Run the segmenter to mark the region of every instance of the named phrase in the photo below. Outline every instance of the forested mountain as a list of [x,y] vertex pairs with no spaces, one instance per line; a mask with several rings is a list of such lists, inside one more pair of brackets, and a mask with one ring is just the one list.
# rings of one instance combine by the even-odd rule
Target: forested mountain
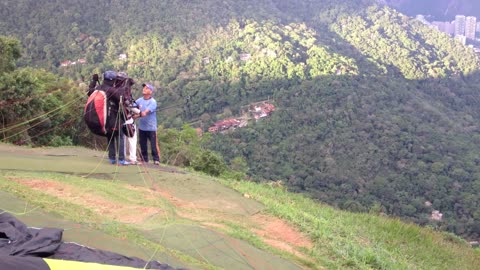
[[460,14],[468,16],[473,16],[480,17],[480,2],[473,0],[424,0],[420,1],[408,0],[385,0],[380,2],[388,3],[387,4],[410,16],[414,16],[418,14],[432,15],[435,20],[453,20],[455,16]]
[[[473,50],[426,26],[374,1],[310,1],[306,0],[236,1],[139,1],[73,0],[57,1],[7,0],[0,3],[0,34],[18,37],[23,47],[19,65],[40,67],[77,80],[107,69],[123,70],[138,81],[153,81],[160,89],[156,97],[162,107],[158,112],[160,121],[165,128],[179,128],[186,122],[205,129],[217,120],[240,114],[242,107],[256,101],[271,99],[277,108],[270,118],[255,122],[232,133],[215,135],[209,146],[223,154],[228,162],[244,160],[248,166],[248,175],[255,180],[282,180],[292,189],[345,209],[381,212],[454,232],[472,240],[480,237],[480,166],[479,126],[480,110],[479,61]],[[85,59],[86,63],[62,66],[61,61]],[[443,219],[439,221],[430,219],[433,210],[443,212]]]

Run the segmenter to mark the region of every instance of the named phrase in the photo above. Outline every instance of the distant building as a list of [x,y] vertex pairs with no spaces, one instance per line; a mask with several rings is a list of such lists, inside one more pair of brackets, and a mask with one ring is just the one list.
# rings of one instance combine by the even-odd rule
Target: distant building
[[65,67],[72,65],[72,61],[68,60],[61,62],[60,66]]
[[475,39],[476,29],[476,17],[471,16],[467,16],[465,22],[465,35],[467,39],[473,40]]
[[454,35],[455,31],[455,22],[453,21],[451,22],[445,22],[445,32],[451,35],[452,36]]
[[118,59],[121,60],[126,60],[127,58],[127,54],[123,53],[121,54],[119,54]]
[[456,15],[455,20],[455,33],[454,31],[455,36],[464,35],[465,33],[466,21],[466,17],[463,15]]
[[275,106],[272,104],[267,102],[263,102],[263,103],[252,106],[254,107],[250,110],[252,114],[252,115],[255,120],[269,116],[271,113],[271,112],[275,111]]
[[477,22],[476,25],[476,32],[480,32],[480,22]]
[[232,129],[239,127],[242,122],[242,121],[239,120],[234,118],[229,118],[231,119],[227,119],[221,120],[216,122],[213,126],[209,127],[208,131],[212,133],[220,132]]
[[440,211],[436,210],[433,210],[431,214],[431,220],[440,221],[442,220],[443,216],[443,215]]
[[246,111],[242,111],[243,116],[239,118],[230,118],[217,121],[213,125],[208,128],[208,132],[213,133],[218,133],[216,132],[222,133],[233,130],[237,128],[242,128],[247,126],[250,119],[258,120],[261,118],[268,117],[276,109],[275,106],[267,101],[262,101],[247,105],[249,106],[248,110],[249,116],[246,115]]
[[453,35],[455,30],[455,27],[453,22],[437,21],[433,21],[431,24],[432,26],[442,32],[446,33],[450,35]]

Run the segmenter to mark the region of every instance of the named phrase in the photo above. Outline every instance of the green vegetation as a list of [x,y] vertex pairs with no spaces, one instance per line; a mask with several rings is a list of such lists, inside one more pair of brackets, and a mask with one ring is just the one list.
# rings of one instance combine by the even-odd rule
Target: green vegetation
[[[60,75],[83,83],[92,73],[112,69],[125,71],[139,83],[147,79],[159,88],[156,98],[161,106],[157,113],[161,124],[162,162],[196,169],[214,175],[227,175],[239,179],[247,177],[256,181],[283,180],[288,189],[343,209],[361,212],[375,211],[457,234],[466,239],[478,239],[480,235],[480,184],[478,120],[480,116],[479,59],[472,50],[433,30],[389,8],[376,5],[374,1],[299,1],[295,0],[251,1],[136,1],[64,1],[52,4],[47,1],[10,0],[0,3],[0,33],[9,37],[2,37],[0,87],[2,139],[19,144],[40,145],[94,145],[80,120],[84,96],[74,83],[60,79]],[[265,99],[273,100],[278,109],[271,118],[249,123],[248,127],[230,134],[196,138],[192,129],[183,128],[186,122],[205,131],[215,121],[241,114],[243,106]],[[87,63],[61,67],[61,61],[85,59]],[[434,209],[443,213],[443,221],[434,221],[429,218]],[[20,67],[16,69],[11,65],[16,59]],[[63,104],[72,104],[56,114]],[[127,59],[119,59],[120,54],[126,54]],[[228,166],[238,171],[228,172]]]
[[[315,259],[315,265],[322,265],[330,269],[474,269],[478,259],[478,253],[470,249],[468,243],[457,239],[453,240],[448,234],[443,234],[411,224],[406,224],[397,220],[371,214],[357,214],[340,211],[324,205],[320,205],[316,202],[303,196],[287,192],[281,188],[275,188],[270,185],[241,181],[234,182],[222,180],[221,182],[265,204],[268,212],[288,221],[307,233],[314,242],[314,248],[310,251],[311,257]],[[465,261],[459,260],[459,256],[465,256]],[[464,247],[458,251],[456,247]]]
[[71,194],[75,198],[81,197],[84,194],[94,194],[117,203],[117,207],[127,205],[140,205],[145,206],[158,207],[167,211],[170,208],[166,202],[158,198],[152,201],[139,201],[141,194],[120,184],[109,181],[95,181],[78,177],[54,174],[5,173],[0,179],[0,186],[3,191],[13,193],[30,204],[49,212],[58,214],[65,219],[89,226],[93,229],[100,230],[119,239],[127,239],[129,241],[149,250],[165,253],[192,264],[203,269],[218,269],[206,262],[200,261],[180,252],[166,248],[160,244],[150,240],[143,235],[139,229],[132,224],[126,224],[104,214],[99,213],[98,209],[94,209],[86,202],[59,197],[26,187],[11,180],[14,179],[29,179],[33,178],[68,184],[76,187],[78,194]]
[[[264,214],[271,214],[292,224],[308,235],[312,242],[312,248],[303,250],[304,257],[298,257],[269,245],[252,228],[244,219],[240,221],[227,213],[221,214],[217,211],[214,215],[203,214],[202,224],[221,223],[227,227],[211,227],[224,232],[235,238],[244,240],[257,247],[301,264],[308,269],[475,269],[479,262],[479,253],[472,249],[465,241],[441,232],[373,214],[358,214],[341,211],[306,198],[300,195],[289,193],[281,186],[212,178],[208,181],[218,181],[265,204]],[[179,218],[176,211],[185,211],[160,197],[152,197],[147,190],[140,187],[132,188],[132,183],[121,181],[108,181],[89,178],[83,178],[66,174],[3,171],[0,181],[1,190],[11,193],[27,202],[30,207],[40,207],[47,211],[61,215],[65,219],[86,225],[121,239],[125,239],[145,248],[173,256],[182,261],[203,269],[219,269],[215,265],[203,260],[196,259],[175,249],[168,249],[144,233],[145,228],[166,227],[173,224],[188,223],[196,224],[198,221]],[[165,215],[142,223],[126,223],[114,213],[124,208],[137,207],[153,207],[165,210]],[[28,181],[43,183],[51,188],[40,189],[34,184],[27,185]],[[95,201],[103,204],[101,208],[95,208]],[[102,214],[108,207],[115,207]],[[190,175],[190,179],[202,176]]]
[[16,59],[20,57],[20,50],[19,43],[9,38],[0,36],[0,89],[0,105],[1,125],[0,132],[2,140],[14,142],[18,144],[28,144],[40,146],[45,145],[57,146],[66,145],[72,145],[76,132],[78,132],[79,112],[82,108],[83,96],[79,89],[73,86],[73,82],[41,69],[34,69],[29,67],[16,69],[14,64]]

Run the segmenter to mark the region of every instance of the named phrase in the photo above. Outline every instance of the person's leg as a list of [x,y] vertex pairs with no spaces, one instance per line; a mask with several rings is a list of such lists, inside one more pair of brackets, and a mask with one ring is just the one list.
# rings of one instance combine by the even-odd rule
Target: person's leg
[[125,153],[126,157],[128,154],[128,160],[130,157],[130,144],[129,137],[127,137],[122,131],[122,136],[125,143]]
[[117,136],[118,144],[118,153],[119,161],[125,161],[125,149],[126,151],[125,144],[125,139],[121,131],[117,131],[116,138]]
[[159,156],[159,149],[157,135],[156,131],[150,131],[149,133],[149,137],[151,144],[151,151],[154,162],[158,162],[160,161]]
[[136,162],[137,160],[137,135],[138,131],[136,130],[133,134],[133,136],[131,137],[127,137],[129,153],[129,158],[131,162]]
[[108,133],[106,139],[107,139],[108,151],[108,156],[110,163],[114,164],[115,163],[116,163],[115,143],[114,137],[114,133]]
[[139,141],[141,152],[141,154],[140,158],[142,161],[147,163],[148,161],[148,152],[147,139],[148,133],[147,131],[139,130],[138,131]]

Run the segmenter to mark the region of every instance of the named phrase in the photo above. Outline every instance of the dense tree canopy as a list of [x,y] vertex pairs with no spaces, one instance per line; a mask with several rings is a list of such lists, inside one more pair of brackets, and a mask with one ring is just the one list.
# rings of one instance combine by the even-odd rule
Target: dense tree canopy
[[70,82],[44,70],[29,68],[15,69],[15,61],[20,55],[19,42],[5,37],[0,36],[0,62],[4,68],[0,73],[0,134],[2,141],[11,141],[18,144],[45,145],[71,145],[78,128],[78,113],[81,108],[79,101],[83,95]]

